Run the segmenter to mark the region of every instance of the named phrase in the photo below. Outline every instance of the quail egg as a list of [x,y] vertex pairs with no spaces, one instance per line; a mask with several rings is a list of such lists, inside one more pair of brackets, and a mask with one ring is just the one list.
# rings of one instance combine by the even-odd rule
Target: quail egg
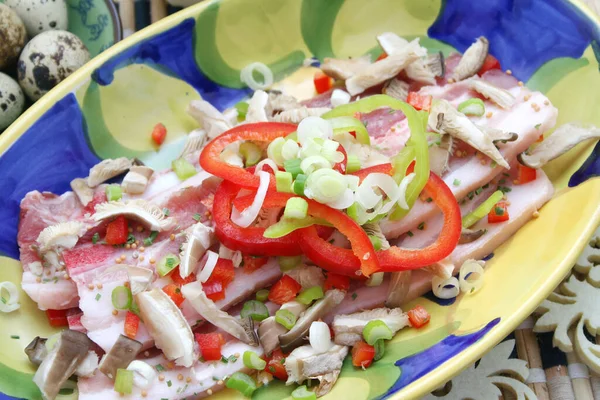
[[25,26],[19,17],[14,11],[4,4],[0,3],[0,69],[3,69],[15,63],[21,51],[25,45],[27,37]]
[[29,37],[32,38],[38,34],[50,30],[66,30],[68,26],[67,5],[66,0],[5,0],[5,4],[11,8],[17,13],[24,23]]
[[15,80],[14,80],[9,76],[0,72],[0,132],[10,125],[21,113],[23,110],[25,102],[25,97],[21,89]]
[[89,52],[82,41],[75,35],[69,32],[52,30],[44,32],[36,36],[26,45],[21,54],[17,66],[17,70],[19,83],[27,96],[34,101],[38,99],[88,61],[90,57]]

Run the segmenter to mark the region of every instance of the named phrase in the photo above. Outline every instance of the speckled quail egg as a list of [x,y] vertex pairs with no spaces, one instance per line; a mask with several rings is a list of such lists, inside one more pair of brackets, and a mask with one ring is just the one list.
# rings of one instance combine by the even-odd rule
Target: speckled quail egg
[[25,96],[16,81],[6,74],[0,72],[0,132],[10,125],[22,112],[25,104]]
[[5,0],[5,4],[11,8],[17,13],[24,23],[30,38],[49,30],[66,30],[68,26],[67,5],[65,0]]
[[21,54],[17,66],[18,80],[24,92],[31,100],[35,101],[87,62],[90,57],[89,52],[82,41],[75,35],[66,31],[46,31],[36,36],[26,45]]
[[0,69],[3,69],[15,63],[18,58],[21,51],[25,45],[27,38],[25,26],[15,11],[0,2]]

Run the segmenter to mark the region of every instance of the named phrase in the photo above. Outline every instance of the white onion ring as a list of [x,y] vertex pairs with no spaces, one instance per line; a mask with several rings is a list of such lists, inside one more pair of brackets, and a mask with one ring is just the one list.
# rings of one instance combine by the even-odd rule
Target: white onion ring
[[148,364],[142,361],[138,360],[134,360],[128,365],[127,370],[133,371],[133,382],[135,386],[141,389],[147,389],[153,384],[157,377],[157,374],[154,368]]
[[259,172],[263,171],[263,168],[265,165],[270,167],[275,174],[279,170],[277,164],[272,160],[268,158],[267,158],[261,161],[256,165],[254,175],[258,175]]
[[[450,299],[456,297],[460,292],[458,279],[454,277],[451,277],[447,279],[444,279],[437,276],[433,276],[432,281],[432,290],[435,296],[441,299]],[[448,288],[445,286],[453,286]]]
[[319,353],[323,353],[329,350],[333,345],[331,338],[331,334],[328,326],[325,322],[319,321],[313,321],[309,329],[309,341],[311,346]]
[[210,277],[214,269],[219,258],[218,254],[210,250],[208,250],[203,258],[201,267],[201,271],[198,277],[201,283],[205,283]]
[[411,173],[403,178],[399,186],[399,197],[397,201],[398,205],[402,208],[408,211],[409,207],[409,206],[406,200],[406,193],[408,186],[412,181],[416,175],[414,174],[416,173]]
[[19,299],[19,293],[16,285],[8,281],[0,282],[0,298],[2,295],[2,291],[5,290],[8,294],[8,299],[2,297],[6,302],[0,300],[0,312],[9,313],[14,311],[20,308]]
[[[250,88],[254,90],[263,90],[267,88],[272,85],[274,80],[273,73],[270,68],[266,65],[259,62],[255,62],[250,64],[243,68],[240,72],[240,77],[241,81],[245,83]],[[254,71],[259,72],[263,77],[263,83],[256,81],[253,76]]]
[[240,213],[235,207],[233,207],[231,219],[237,225],[244,228],[249,227],[259,214],[265,199],[269,185],[271,175],[264,171],[260,171],[258,174],[260,181],[256,195],[251,205]]
[[[471,259],[464,262],[459,271],[459,284],[461,291],[468,294],[473,293],[477,291],[483,286],[484,280],[484,271],[483,267],[486,263],[483,261],[478,261]],[[468,280],[467,277],[470,273],[471,275]],[[474,279],[472,275],[476,275]]]

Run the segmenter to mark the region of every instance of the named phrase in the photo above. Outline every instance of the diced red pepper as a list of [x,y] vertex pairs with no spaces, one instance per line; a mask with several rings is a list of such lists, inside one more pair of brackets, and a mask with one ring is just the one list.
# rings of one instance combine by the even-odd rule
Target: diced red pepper
[[432,99],[432,95],[422,95],[416,92],[408,92],[407,103],[408,103],[418,110],[422,110],[429,111],[431,107]]
[[196,281],[196,277],[195,274],[191,273],[188,277],[184,278],[181,277],[179,267],[177,267],[170,275],[172,280],[174,284],[180,287],[185,285]]
[[385,51],[381,53],[376,60],[377,61],[383,60],[384,59],[388,57],[388,55]]
[[56,327],[67,327],[68,325],[67,310],[57,310],[47,309],[46,313],[48,320],[51,326]]
[[195,338],[200,348],[201,354],[204,360],[209,361],[214,361],[221,360],[222,357],[221,348],[224,343],[223,336],[219,333],[212,333],[204,334],[196,333]]
[[315,89],[318,94],[324,93],[330,90],[333,86],[333,79],[321,71],[317,71],[315,74],[313,82],[314,82]]
[[185,299],[181,291],[181,288],[177,285],[173,283],[165,286],[162,289],[171,299],[176,305],[179,308]]
[[287,275],[283,275],[283,276],[278,282],[274,284],[269,293],[268,299],[274,303],[281,305],[289,301],[293,300],[302,288],[302,286],[294,279]]
[[354,345],[351,352],[352,358],[352,363],[355,367],[368,368],[372,363],[375,356],[375,348],[362,340]]
[[268,261],[268,257],[263,257],[247,255],[243,255],[242,266],[243,264],[243,269],[245,273],[251,273],[265,265]]
[[517,180],[518,184],[525,184],[531,182],[535,180],[537,176],[537,170],[520,164],[518,166],[518,173]]
[[329,272],[324,284],[324,289],[325,291],[333,289],[337,289],[346,291],[349,290],[350,285],[350,281],[349,277]]
[[280,348],[276,348],[278,349],[273,350],[271,357],[266,358],[267,364],[264,371],[271,373],[274,377],[278,379],[283,381],[287,381],[288,375],[285,368],[284,363],[286,357],[283,353]]
[[124,328],[124,332],[126,336],[132,339],[136,337],[138,331],[140,320],[139,316],[134,313],[130,311],[127,311]]
[[536,141],[536,143],[538,143],[543,142],[544,138],[544,136],[542,133]]
[[409,318],[409,322],[411,326],[418,329],[429,323],[430,319],[430,315],[424,307],[417,305],[412,309],[407,312],[408,318]]
[[501,69],[501,66],[498,60],[493,56],[489,54],[488,54],[481,68],[478,73],[479,76],[483,75],[486,72],[495,69]]
[[225,292],[223,286],[221,282],[216,281],[210,284],[203,284],[203,288],[205,293],[208,298],[214,301],[216,301],[221,300],[225,298]]
[[160,146],[164,141],[166,137],[167,133],[166,127],[161,123],[157,123],[154,128],[151,135],[152,139],[156,144]]
[[94,214],[96,205],[107,202],[107,198],[106,195],[105,190],[97,190],[94,194],[92,199],[84,208],[84,213]]
[[209,278],[204,285],[211,285],[214,283],[220,283],[225,290],[230,283],[231,283],[235,276],[235,269],[231,260],[223,258],[219,258]]
[[126,219],[123,215],[119,215],[114,221],[110,222],[107,226],[105,238],[106,243],[110,245],[117,245],[126,243],[129,232],[128,231],[128,224]]
[[509,220],[508,204],[504,201],[500,201],[491,210],[488,215],[488,223],[497,223],[504,222]]

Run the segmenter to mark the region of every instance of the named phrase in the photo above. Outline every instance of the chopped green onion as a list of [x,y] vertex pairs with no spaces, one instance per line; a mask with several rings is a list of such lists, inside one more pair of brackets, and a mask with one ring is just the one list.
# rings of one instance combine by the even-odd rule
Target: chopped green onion
[[276,312],[275,317],[275,321],[287,329],[290,330],[293,328],[296,323],[297,319],[296,315],[294,314],[290,311],[286,309],[281,309]]
[[462,226],[465,228],[469,228],[473,225],[478,221],[486,216],[503,197],[503,192],[499,190],[495,192],[487,199],[474,210],[470,213],[463,217],[462,222]]
[[247,397],[251,397],[254,392],[257,388],[255,381],[248,375],[244,373],[238,372],[234,372],[229,378],[226,383],[226,387],[228,388],[237,390]]
[[347,160],[346,173],[350,174],[351,173],[355,172],[361,169],[361,162],[359,158],[357,156],[353,155],[348,155]]
[[245,302],[241,311],[240,316],[243,318],[251,317],[254,321],[261,321],[269,317],[269,312],[265,304],[259,301],[255,300],[250,300]]
[[158,231],[151,231],[151,232],[148,238],[144,239],[144,241],[143,241],[145,246],[151,246],[158,235]]
[[262,371],[266,366],[266,361],[260,358],[255,352],[251,351],[245,351],[243,355],[243,361],[244,365],[248,368],[257,370]]
[[99,293],[97,293],[95,297],[95,300],[98,301],[101,299],[102,295]]
[[376,251],[377,251],[381,250],[382,246],[382,243],[380,238],[376,236],[372,235],[368,235],[369,238],[375,250]]
[[256,292],[256,300],[263,302],[267,301],[269,293],[269,290],[267,289],[262,289]]
[[10,335],[11,339],[15,339],[16,340],[20,339],[20,336],[16,335],[11,335],[11,337]]
[[460,186],[461,182],[459,179],[454,179],[453,184],[455,186]]
[[323,289],[319,286],[315,286],[304,290],[299,293],[295,300],[302,304],[308,305],[312,303],[313,301],[324,297]]
[[201,217],[202,216],[198,213],[195,213],[192,217],[196,222],[200,221]]
[[384,357],[385,351],[385,341],[382,339],[376,341],[374,345],[375,351],[374,361],[377,361]]
[[299,174],[294,181],[293,186],[293,192],[298,195],[303,196],[304,194],[304,190],[307,178],[307,176],[303,174]]
[[283,216],[284,218],[301,219],[306,217],[308,209],[308,204],[306,200],[302,198],[298,197],[293,197],[288,200],[285,207]]
[[133,384],[134,376],[133,371],[128,370],[119,368],[117,370],[114,387],[115,391],[122,394],[131,394],[133,390]]
[[504,213],[504,209],[501,207],[495,207],[495,214],[499,216],[502,216]]
[[279,166],[283,166],[284,161],[282,154],[282,148],[285,143],[286,139],[282,137],[278,137],[270,143],[267,149],[267,156],[272,160]]
[[284,272],[290,271],[298,266],[302,263],[302,256],[279,256],[278,261],[281,271]]
[[472,98],[459,104],[457,110],[461,112],[466,115],[482,116],[485,112],[485,107],[484,103],[481,99],[477,98]]
[[180,260],[178,256],[170,253],[158,261],[156,270],[160,276],[165,276],[169,273],[180,264]]
[[509,187],[502,186],[498,186],[497,189],[498,190],[502,191],[504,193],[508,193],[512,191],[513,190]]
[[424,230],[425,228],[425,222],[421,222],[418,226],[417,229],[420,230]]
[[303,161],[298,158],[293,159],[285,160],[283,164],[284,166],[285,171],[291,173],[293,178],[295,178],[300,174],[303,172],[301,168],[300,167],[301,162]]
[[535,129],[539,129],[541,125],[541,123],[539,123],[534,126]]
[[180,158],[173,161],[172,164],[172,168],[180,180],[183,181],[197,174],[197,172],[194,166],[188,161]]
[[136,242],[136,237],[131,233],[129,233],[127,239],[126,244],[130,244],[130,245]]
[[384,276],[384,272],[376,272],[378,273],[373,273],[367,280],[365,283],[368,286],[372,287],[381,285],[383,281]]
[[357,293],[354,292],[351,296],[353,301],[356,300],[357,296],[358,297]]
[[363,336],[366,342],[370,345],[374,345],[377,341],[381,339],[390,340],[393,338],[393,332],[383,321],[379,320],[372,320],[367,323],[363,329]]
[[298,229],[305,228],[312,225],[317,224],[323,225],[323,220],[311,217],[306,217],[301,219],[292,219],[282,218],[280,221],[266,229],[263,236],[267,238],[277,238],[282,237]]
[[308,390],[308,389],[306,385],[302,385],[302,386],[297,387],[291,394],[293,400],[316,400],[317,398],[315,392]]
[[92,242],[93,244],[97,244],[97,242],[98,242],[100,238],[99,233],[95,233],[92,237]]
[[124,286],[119,286],[114,288],[111,296],[113,307],[118,310],[126,310],[130,308],[133,300],[132,294],[130,289]]
[[234,106],[238,112],[238,116],[237,117],[239,122],[241,122],[245,120],[249,105],[248,103],[244,101],[240,101]]
[[243,157],[246,167],[250,167],[255,165],[261,160],[262,156],[262,152],[260,148],[255,143],[249,142],[245,142],[240,144],[239,151],[240,155]]
[[409,237],[413,237],[414,235],[412,231],[408,231],[407,234]]
[[121,199],[122,197],[122,190],[120,185],[113,184],[111,185],[106,186],[105,191],[106,196],[108,201],[117,201]]
[[282,171],[275,171],[276,187],[277,192],[290,193],[292,192],[293,177],[291,173]]

